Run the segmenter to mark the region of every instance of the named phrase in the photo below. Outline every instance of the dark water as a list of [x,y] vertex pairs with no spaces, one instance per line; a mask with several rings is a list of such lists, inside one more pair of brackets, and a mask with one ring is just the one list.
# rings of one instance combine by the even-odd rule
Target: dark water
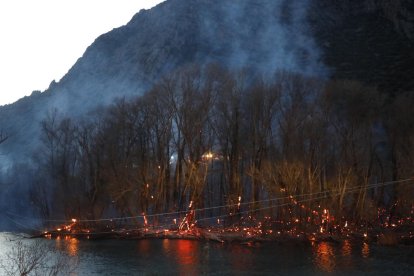
[[[269,243],[253,246],[182,240],[111,240],[99,241],[79,240],[69,238],[54,240],[43,240],[47,243],[51,243],[60,250],[78,259],[78,264],[75,275],[242,275],[322,275],[326,274],[347,275],[414,275],[414,247],[385,247],[363,243],[351,243],[347,241],[337,244],[322,242],[308,245],[300,244],[279,245],[275,243]],[[10,244],[5,238],[6,234],[1,234],[0,239],[0,254],[4,254]]]

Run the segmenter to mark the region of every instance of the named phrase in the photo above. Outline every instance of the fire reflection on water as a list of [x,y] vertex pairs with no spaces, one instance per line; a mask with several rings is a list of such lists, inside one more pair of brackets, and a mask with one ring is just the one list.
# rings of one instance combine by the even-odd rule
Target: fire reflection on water
[[368,258],[370,254],[370,250],[369,245],[368,243],[364,242],[362,246],[361,253],[363,258]]
[[172,240],[164,239],[162,245],[165,254],[169,255],[174,251],[177,264],[179,265],[179,269],[180,275],[198,275],[199,259],[199,254],[198,256],[199,248],[199,242],[190,240]]
[[[210,253],[217,248],[223,248],[231,254],[223,254],[220,258],[226,261],[231,271],[250,271],[257,263],[255,252],[260,252],[260,246],[253,244],[204,244],[199,241],[187,240],[174,240],[164,239],[161,243],[161,250],[163,255],[173,260],[168,261],[168,265],[180,275],[199,275],[212,261],[216,260],[218,256]],[[367,242],[357,243],[347,240],[345,240],[340,243],[322,242],[312,242],[312,258],[309,258],[317,270],[330,273],[345,269],[354,270],[356,257],[369,258],[372,254],[370,246]],[[81,253],[80,243],[84,241],[68,236],[58,236],[55,240],[56,248],[70,256],[79,256]],[[147,239],[138,241],[138,248],[139,256],[149,256],[151,259],[154,254],[157,254],[156,243],[152,240]],[[268,248],[264,245],[263,248]]]
[[354,267],[354,264],[352,256],[352,247],[353,247],[352,243],[348,240],[344,240],[340,248],[340,252],[342,256],[342,263],[341,265],[345,267],[350,269]]
[[55,238],[55,245],[58,250],[62,251],[66,251],[69,256],[78,256],[79,254],[79,240],[70,236],[66,236],[63,238],[59,236]]
[[334,251],[333,245],[327,242],[319,242],[321,243],[316,243],[314,247],[313,248],[315,257],[314,260],[317,267],[326,272],[330,272],[334,271],[336,264],[335,256]]
[[65,239],[67,251],[70,257],[71,256],[76,256],[78,255],[79,247],[79,240],[75,238],[68,236],[66,236]]
[[150,255],[151,251],[151,240],[145,239],[138,241],[138,251],[140,254],[141,255],[147,256]]
[[179,263],[183,265],[192,265],[198,262],[198,257],[196,253],[198,250],[198,242],[196,242],[188,240],[177,240],[176,245],[177,258]]
[[350,242],[348,241],[350,240],[344,240],[344,241],[341,248],[341,252],[343,256],[347,256],[351,255],[352,251],[352,246]]

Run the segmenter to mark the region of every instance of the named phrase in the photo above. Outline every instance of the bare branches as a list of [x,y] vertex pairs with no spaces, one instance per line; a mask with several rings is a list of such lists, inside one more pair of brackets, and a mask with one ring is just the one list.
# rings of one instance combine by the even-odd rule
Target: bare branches
[[[297,208],[297,213],[304,217],[310,214],[309,208],[324,205],[339,220],[369,218],[365,206],[390,204],[383,195],[385,191],[365,192],[368,183],[387,180],[392,174],[406,176],[412,175],[414,128],[412,106],[414,96],[408,95],[395,100],[395,110],[388,109],[388,118],[381,117],[382,108],[385,103],[382,95],[376,90],[354,81],[333,81],[328,83],[290,72],[280,72],[268,81],[246,81],[243,75],[211,68],[208,72],[201,68],[188,68],[162,80],[144,96],[133,100],[121,100],[106,110],[100,121],[86,124],[52,116],[43,122],[43,140],[46,151],[42,170],[50,174],[51,189],[36,189],[49,196],[50,203],[45,210],[65,210],[65,218],[98,219],[105,215],[106,210],[116,210],[118,216],[134,217],[138,214],[152,214],[186,209],[191,200],[199,208],[235,203],[240,198],[256,202],[274,196],[291,196],[339,194],[323,201],[314,196],[315,201]],[[290,213],[275,210],[274,214],[282,219]],[[345,192],[356,187],[360,187],[353,195]],[[215,214],[221,215],[229,211],[222,209]],[[405,193],[408,205],[410,193]],[[258,209],[256,204],[250,210]],[[43,185],[46,181],[37,181]]]
[[19,240],[15,242],[10,250],[0,262],[0,268],[4,271],[6,275],[19,275],[23,276],[34,275],[45,275],[47,276],[68,275],[75,270],[76,264],[70,257],[59,251],[51,245],[49,245],[43,240]]

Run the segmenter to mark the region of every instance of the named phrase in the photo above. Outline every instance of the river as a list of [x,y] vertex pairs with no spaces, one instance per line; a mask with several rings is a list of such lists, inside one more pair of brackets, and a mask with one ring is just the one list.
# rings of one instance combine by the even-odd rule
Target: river
[[[75,271],[72,275],[211,275],[320,275],[333,273],[337,275],[414,275],[414,247],[403,246],[391,247],[385,247],[373,244],[344,242],[335,244],[326,242],[322,242],[311,244],[284,244],[270,243],[250,245],[230,244],[223,244],[212,242],[181,240],[153,239],[147,240],[78,240],[70,237],[66,238],[49,240],[45,239],[40,241],[78,260]],[[0,255],[4,263],[7,259],[5,255],[19,237],[9,233],[0,233]],[[29,243],[34,241],[25,239],[24,242]]]

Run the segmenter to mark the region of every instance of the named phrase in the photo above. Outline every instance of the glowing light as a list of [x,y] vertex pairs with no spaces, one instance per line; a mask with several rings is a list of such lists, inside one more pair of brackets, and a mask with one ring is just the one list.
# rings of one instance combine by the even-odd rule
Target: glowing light
[[352,246],[350,242],[348,241],[350,240],[344,240],[341,250],[343,255],[351,255],[352,251]]
[[142,214],[144,221],[144,225],[147,226],[148,225],[148,221],[145,213],[142,213]]
[[204,154],[203,154],[202,158],[205,160],[209,160],[213,159],[214,155],[212,152],[208,152]]
[[73,218],[71,221],[74,223],[78,222],[77,221],[77,219]]
[[61,231],[62,229],[61,228],[57,228],[57,231]]
[[335,260],[335,258],[334,249],[332,245],[326,242],[320,242],[322,243],[318,243],[316,247],[314,247],[315,253],[315,261],[317,266],[325,272],[333,272],[336,265]]
[[368,243],[364,242],[361,250],[362,256],[364,258],[368,258],[370,254],[370,249]]
[[347,221],[345,221],[345,225],[344,226],[345,228],[349,226],[348,225]]
[[74,256],[78,255],[79,246],[79,242],[76,238],[66,237],[65,236],[65,240],[66,240],[68,244],[67,245],[67,249],[70,256]]

